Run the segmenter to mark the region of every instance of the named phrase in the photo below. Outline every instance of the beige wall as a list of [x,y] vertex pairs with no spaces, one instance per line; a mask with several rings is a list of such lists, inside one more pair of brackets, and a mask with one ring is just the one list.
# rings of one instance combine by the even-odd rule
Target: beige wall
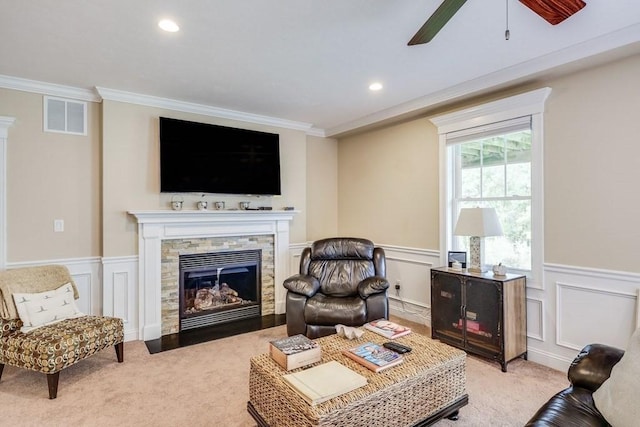
[[640,179],[640,55],[631,58],[551,81],[547,84],[554,89],[549,99],[545,125],[545,262],[636,272],[640,272],[640,229],[637,225],[640,215],[640,198],[637,193]]
[[336,236],[338,231],[338,207],[337,203],[338,185],[338,147],[336,139],[307,136],[307,155],[306,159],[307,169],[307,203],[306,207],[307,227],[307,240],[312,241],[327,237]]
[[[8,259],[9,263],[98,256],[124,256],[137,254],[137,226],[126,211],[140,209],[168,209],[170,195],[159,195],[158,166],[158,115],[280,133],[281,138],[283,197],[252,199],[253,205],[294,206],[301,211],[292,224],[292,244],[337,234],[369,237],[378,243],[438,250],[438,149],[436,129],[425,117],[336,140],[305,136],[304,132],[251,124],[110,101],[99,104],[89,103],[89,137],[42,132],[42,95],[0,88],[0,115],[17,118],[8,137]],[[638,242],[640,234],[634,222],[640,217],[640,200],[637,196],[640,122],[636,117],[640,107],[640,56],[636,56],[566,76],[540,82],[536,87],[549,86],[553,89],[545,116],[545,262],[635,272],[640,271]],[[65,219],[65,232],[53,233],[53,219]],[[198,195],[186,196],[186,207],[195,205]],[[210,196],[227,200],[231,206],[243,198]]]
[[[548,86],[552,88],[545,115],[545,131],[544,162],[545,262],[633,272],[640,272],[639,230],[635,224],[640,216],[640,199],[637,195],[640,159],[640,121],[637,116],[640,109],[640,56],[636,55],[613,63],[523,87],[522,91]],[[339,139],[339,231],[343,234],[365,235],[380,243],[438,250],[438,140],[435,128],[423,117],[409,122]]]
[[[112,101],[103,101],[103,207],[104,257],[137,255],[137,222],[126,212],[131,210],[168,209],[172,194],[160,194],[159,174],[158,117],[162,116],[276,133],[280,134],[282,197],[246,197],[219,195],[206,195],[207,201],[224,200],[228,207],[235,207],[240,200],[250,200],[253,206],[272,206],[275,210],[287,206],[294,206],[302,212],[294,217],[291,227],[291,242],[306,242],[306,186],[307,176],[305,160],[307,147],[306,136],[304,132],[172,111]],[[200,194],[182,195],[185,209],[194,209]]]
[[419,119],[366,133],[341,139],[338,151],[339,167],[338,174],[339,234],[368,238],[379,244],[383,244],[432,249],[438,249],[438,226],[439,222],[438,207],[438,141],[436,128],[425,118]]
[[[88,136],[68,135],[43,131],[43,95],[5,89],[0,89],[0,116],[7,116],[16,118],[8,133],[7,164],[7,261],[11,263],[30,261],[100,256],[100,227],[100,104],[88,103]],[[64,232],[53,233],[53,219],[64,219]]]

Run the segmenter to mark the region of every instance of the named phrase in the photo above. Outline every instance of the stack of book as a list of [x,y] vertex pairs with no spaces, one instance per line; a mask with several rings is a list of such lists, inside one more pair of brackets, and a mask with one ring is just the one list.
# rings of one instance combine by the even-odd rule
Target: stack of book
[[321,361],[321,349],[319,344],[300,334],[270,342],[269,349],[270,356],[281,366],[287,371],[315,363]]
[[378,334],[383,336],[389,339],[394,339],[411,333],[411,329],[388,320],[384,319],[379,319],[366,323],[364,326],[364,328]]
[[403,362],[403,357],[402,355],[375,343],[368,342],[356,347],[342,351],[343,354],[349,358],[359,363],[374,372],[378,372],[397,365]]
[[367,379],[363,376],[353,371],[336,361],[331,361],[301,371],[289,374],[283,375],[283,380],[305,400],[311,405],[315,405],[349,392],[367,384]]

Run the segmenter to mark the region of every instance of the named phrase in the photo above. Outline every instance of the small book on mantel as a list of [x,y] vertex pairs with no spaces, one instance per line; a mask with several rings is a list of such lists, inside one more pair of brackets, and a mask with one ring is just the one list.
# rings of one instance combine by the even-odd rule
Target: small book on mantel
[[366,329],[383,336],[389,339],[394,339],[411,333],[411,329],[407,327],[403,326],[391,321],[384,319],[379,319],[367,323],[364,325],[365,329]]
[[315,405],[354,390],[367,384],[367,379],[363,376],[336,361],[332,361],[290,374],[283,375],[283,380],[304,399],[311,405]]
[[317,362],[321,360],[321,348],[319,344],[303,335],[299,334],[269,342],[269,352],[272,358],[281,366],[288,371],[294,369],[308,365]]
[[404,359],[402,355],[375,343],[367,342],[356,347],[344,350],[342,352],[345,356],[359,363],[374,372],[379,372],[402,363]]

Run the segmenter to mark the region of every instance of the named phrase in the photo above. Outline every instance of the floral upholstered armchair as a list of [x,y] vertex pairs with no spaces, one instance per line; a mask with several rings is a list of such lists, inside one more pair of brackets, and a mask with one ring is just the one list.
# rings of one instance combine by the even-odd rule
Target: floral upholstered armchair
[[28,369],[46,374],[50,399],[56,398],[60,371],[108,347],[115,346],[118,362],[123,362],[123,341],[124,335],[122,319],[110,317],[84,315],[78,311],[74,300],[78,298],[77,289],[69,272],[64,266],[50,265],[0,271],[0,329],[2,334],[0,340],[0,379],[5,365]]

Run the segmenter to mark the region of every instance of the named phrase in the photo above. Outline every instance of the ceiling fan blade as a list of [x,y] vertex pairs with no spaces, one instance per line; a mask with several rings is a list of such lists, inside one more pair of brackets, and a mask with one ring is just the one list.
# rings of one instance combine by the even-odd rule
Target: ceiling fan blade
[[435,36],[454,15],[467,0],[444,0],[440,6],[436,10],[429,18],[408,43],[409,46],[427,43],[432,40]]
[[558,24],[579,11],[587,5],[583,0],[519,0],[521,2],[552,25]]

